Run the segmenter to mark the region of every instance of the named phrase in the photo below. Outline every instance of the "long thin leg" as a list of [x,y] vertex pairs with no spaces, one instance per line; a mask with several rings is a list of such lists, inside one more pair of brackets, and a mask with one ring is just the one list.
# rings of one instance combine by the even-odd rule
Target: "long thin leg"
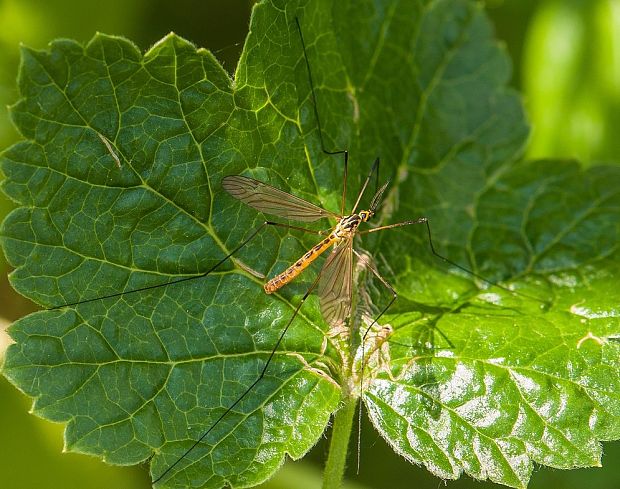
[[327,151],[325,147],[321,123],[318,111],[317,97],[315,92],[313,78],[307,52],[306,46],[298,16],[295,19],[302,45],[306,65],[313,103],[313,109],[317,123],[322,152],[329,155],[337,155],[342,154],[344,158],[344,177],[341,210],[341,215],[345,215],[344,212],[346,200],[348,169],[348,150]]
[[341,210],[340,215],[343,216],[345,215],[346,197],[347,190],[348,170],[348,151],[344,151],[344,165],[343,184],[342,201],[341,206]]
[[[380,274],[370,262],[366,263],[367,268],[371,271],[376,278],[380,280],[380,281],[392,295],[392,297],[386,306],[382,310],[375,318],[371,324],[367,327],[362,337],[361,343],[362,351],[362,359],[363,357],[363,353],[364,343],[367,336],[372,327],[373,327],[394,302],[398,296],[395,290]],[[352,250],[358,258],[362,259],[361,255],[355,250]]]
[[263,224],[276,227],[280,227],[284,228],[297,230],[311,234],[314,234],[324,236],[329,234],[329,231],[317,230],[313,230],[298,226],[287,224],[274,222],[270,221],[267,221]]
[[479,274],[460,265],[437,253],[433,243],[430,225],[428,219],[424,218],[426,225],[429,244],[432,254],[447,263],[475,277],[489,285],[497,287],[511,294],[520,296],[537,301],[538,302],[544,303],[547,301],[544,301],[539,298],[515,291],[496,282],[488,279]]
[[[385,280],[371,263],[367,261],[366,265],[369,269],[391,293],[392,297],[388,303],[368,327],[362,336],[361,343],[361,356],[362,362],[360,374],[360,394],[363,387],[364,365],[364,360],[365,356],[364,347],[366,338],[370,330],[395,301],[398,296],[394,288]],[[361,454],[361,432],[362,420],[363,402],[360,402],[358,412],[358,423],[357,458],[357,473],[359,473]],[[353,250],[354,254],[360,259],[362,259],[361,255],[354,249]]]
[[358,195],[357,199],[353,208],[351,214],[355,213],[356,210],[366,189],[369,182],[374,172],[377,171],[381,160],[377,157],[374,162],[369,173],[364,182]]
[[[362,337],[362,348],[367,335],[370,330],[393,303],[397,298],[398,296],[394,288],[385,280],[371,263],[367,261],[366,266],[375,276],[388,290],[392,295],[392,297],[387,305],[368,327],[365,331]],[[353,252],[359,259],[363,259],[361,255],[354,249]]]
[[[449,346],[436,348],[432,347],[427,349],[432,351],[437,350],[453,349],[456,347],[454,345],[445,333],[434,324],[430,328],[433,332],[437,331],[438,333]],[[403,347],[410,348],[415,348],[419,346],[419,343],[415,345],[401,343],[396,341],[392,338],[390,338],[390,344],[398,345]],[[393,271],[386,260],[384,256],[380,252],[379,257],[382,259],[383,267],[387,268],[393,275]],[[430,343],[434,345],[435,343],[434,338]],[[395,319],[397,319],[400,315],[399,313]]]
[[[428,219],[425,217],[423,217],[418,219],[409,221],[405,221],[400,223],[396,223],[366,230],[358,232],[359,235],[369,234],[370,233],[388,229],[409,225],[416,224],[426,223],[428,227]],[[431,242],[431,248],[434,254],[434,249]]]
[[229,253],[209,269],[201,274],[183,278],[160,284],[152,285],[99,297],[63,304],[49,308],[48,310],[55,310],[59,309],[106,299],[123,296],[134,293],[141,292],[167,286],[185,282],[192,280],[206,277],[246,245],[266,226],[272,226],[283,227],[303,231],[309,233],[321,235],[325,235],[327,232],[311,230],[296,226],[268,221],[265,221],[252,232],[249,237],[245,239]]
[[209,427],[207,431],[202,434],[199,439],[194,442],[192,446],[185,451],[180,457],[152,482],[155,484],[161,480],[176,466],[197,446],[206,438],[209,434],[226,416],[230,412],[241,402],[263,378],[268,368],[274,357],[277,350],[293,321],[297,315],[301,307],[311,293],[316,288],[321,275],[320,271],[310,287],[304,295],[295,309],[291,317],[282,331],[275,345],[267,359],[263,368],[259,376],[242,394],[233,404],[229,406],[223,414]]
[[494,281],[488,279],[477,273],[462,266],[438,253],[437,252],[433,243],[432,234],[429,221],[427,217],[422,217],[415,220],[402,222],[370,229],[358,232],[359,235],[369,234],[377,231],[415,224],[426,224],[427,234],[429,246],[432,254],[443,261],[492,286],[497,287],[507,292],[543,303],[547,302],[539,298],[512,290]]

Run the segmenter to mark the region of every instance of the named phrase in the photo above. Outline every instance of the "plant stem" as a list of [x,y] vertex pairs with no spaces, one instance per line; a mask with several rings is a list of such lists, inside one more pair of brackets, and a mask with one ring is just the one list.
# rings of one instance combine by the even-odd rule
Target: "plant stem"
[[346,462],[349,442],[354,416],[356,410],[358,398],[345,398],[345,404],[335,413],[328,456],[325,469],[322,489],[339,489],[342,484]]

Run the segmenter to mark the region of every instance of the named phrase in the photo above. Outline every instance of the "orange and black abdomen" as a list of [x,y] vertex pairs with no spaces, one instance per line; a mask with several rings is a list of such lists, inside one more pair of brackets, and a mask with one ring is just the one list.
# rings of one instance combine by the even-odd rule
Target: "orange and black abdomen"
[[267,294],[271,294],[290,282],[295,278],[317,258],[321,254],[337,241],[336,236],[330,236],[317,244],[286,270],[269,281],[264,285],[264,289]]

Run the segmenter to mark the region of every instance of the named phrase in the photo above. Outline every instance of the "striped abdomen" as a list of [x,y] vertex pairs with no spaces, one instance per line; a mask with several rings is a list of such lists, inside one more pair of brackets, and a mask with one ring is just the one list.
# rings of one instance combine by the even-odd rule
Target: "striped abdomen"
[[328,238],[326,238],[317,244],[286,270],[272,279],[264,285],[264,289],[267,294],[270,294],[276,291],[291,281],[301,273],[306,268],[322,253],[339,239],[331,234]]

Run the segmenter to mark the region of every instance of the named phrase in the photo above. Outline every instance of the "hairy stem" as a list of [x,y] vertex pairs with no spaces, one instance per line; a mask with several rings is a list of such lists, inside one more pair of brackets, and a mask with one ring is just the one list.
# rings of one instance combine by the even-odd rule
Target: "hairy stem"
[[344,405],[335,413],[330,443],[328,456],[325,469],[322,489],[339,489],[342,485],[348,450],[349,441],[358,399],[359,398],[347,398]]

